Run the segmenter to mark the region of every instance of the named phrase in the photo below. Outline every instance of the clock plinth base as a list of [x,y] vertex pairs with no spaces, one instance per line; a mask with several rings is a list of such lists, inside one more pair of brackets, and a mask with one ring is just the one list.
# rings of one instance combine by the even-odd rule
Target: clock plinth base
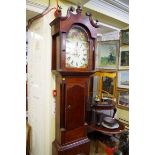
[[89,155],[90,149],[90,141],[86,136],[86,138],[72,143],[61,145],[56,142],[56,140],[53,142],[52,147],[52,155],[81,155],[79,154]]

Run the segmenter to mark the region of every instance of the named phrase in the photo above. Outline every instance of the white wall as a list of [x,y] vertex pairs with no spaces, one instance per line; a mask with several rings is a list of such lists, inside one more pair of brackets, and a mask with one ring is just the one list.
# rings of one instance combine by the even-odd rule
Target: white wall
[[29,124],[31,125],[32,129],[32,155],[51,155],[52,146],[52,142],[54,139],[54,119],[54,100],[52,97],[52,91],[55,87],[54,77],[51,73],[51,37],[50,32],[51,32],[49,24],[51,21],[51,14],[49,14],[49,15],[34,22],[31,26],[29,32],[29,41],[28,64],[28,110]]

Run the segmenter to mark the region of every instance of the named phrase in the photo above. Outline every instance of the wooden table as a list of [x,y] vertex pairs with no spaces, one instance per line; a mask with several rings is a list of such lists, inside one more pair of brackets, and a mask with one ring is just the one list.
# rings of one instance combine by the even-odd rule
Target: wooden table
[[95,125],[97,124],[92,124],[88,126],[88,128],[91,132],[91,130],[94,131],[98,131],[104,134],[109,135],[119,134],[125,131],[125,126],[122,122],[121,123],[118,119],[117,122],[119,125],[119,127],[115,129],[111,129],[104,127],[100,125],[100,126]]
[[[119,127],[115,129],[111,129],[101,126],[97,126],[96,124],[92,124],[88,126],[88,132],[97,131],[105,135],[111,136],[115,136],[115,135],[123,133],[125,130],[125,125],[121,122],[117,120],[117,122],[119,125]],[[98,149],[99,137],[96,137],[95,140],[95,153],[98,153]]]
[[[98,127],[97,122],[93,122],[88,125],[88,133],[92,132],[93,131],[97,131],[105,135],[111,136],[115,136],[114,135],[123,133],[125,130],[125,125],[121,122],[118,120],[116,120],[119,125],[119,127],[115,129],[113,129],[107,128],[101,125],[101,123]],[[112,110],[112,109],[114,110],[112,118],[113,117],[114,117],[117,110],[115,106],[115,102],[113,101],[112,101],[107,104],[99,104],[99,103],[92,105],[91,109],[95,111],[96,111],[96,113],[101,110]],[[96,145],[96,150],[95,148],[96,152],[95,150],[96,154],[98,151],[98,138],[95,139]],[[93,119],[97,121],[96,116],[98,114],[95,114]]]

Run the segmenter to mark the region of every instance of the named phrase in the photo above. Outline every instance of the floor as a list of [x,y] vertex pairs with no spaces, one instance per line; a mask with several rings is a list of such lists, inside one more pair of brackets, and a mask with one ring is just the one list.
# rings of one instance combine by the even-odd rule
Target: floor
[[99,142],[98,145],[98,153],[95,153],[95,143],[96,142],[92,141],[90,147],[90,155],[107,155],[104,150],[104,144],[103,144]]

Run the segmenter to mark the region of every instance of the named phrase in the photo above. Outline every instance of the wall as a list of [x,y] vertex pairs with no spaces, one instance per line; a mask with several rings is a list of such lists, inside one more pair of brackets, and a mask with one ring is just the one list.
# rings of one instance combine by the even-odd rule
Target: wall
[[125,23],[113,18],[100,13],[90,9],[84,8],[84,12],[85,11],[89,10],[92,14],[93,15],[93,19],[97,19],[98,21],[108,25],[110,25],[120,29],[124,29],[123,28],[128,26],[129,25]]
[[32,128],[32,155],[51,155],[51,145],[54,138],[53,136],[54,134],[54,114],[52,113],[53,109],[54,100],[51,95],[51,91],[55,86],[54,78],[51,74],[51,42],[50,29],[49,22],[51,22],[51,16],[49,13],[49,15],[45,17],[38,20],[31,25],[29,32],[29,41],[28,64],[28,112],[29,122]]
[[117,109],[117,116],[120,120],[121,118],[121,121],[127,124],[128,124],[129,118],[129,111],[118,108]]

